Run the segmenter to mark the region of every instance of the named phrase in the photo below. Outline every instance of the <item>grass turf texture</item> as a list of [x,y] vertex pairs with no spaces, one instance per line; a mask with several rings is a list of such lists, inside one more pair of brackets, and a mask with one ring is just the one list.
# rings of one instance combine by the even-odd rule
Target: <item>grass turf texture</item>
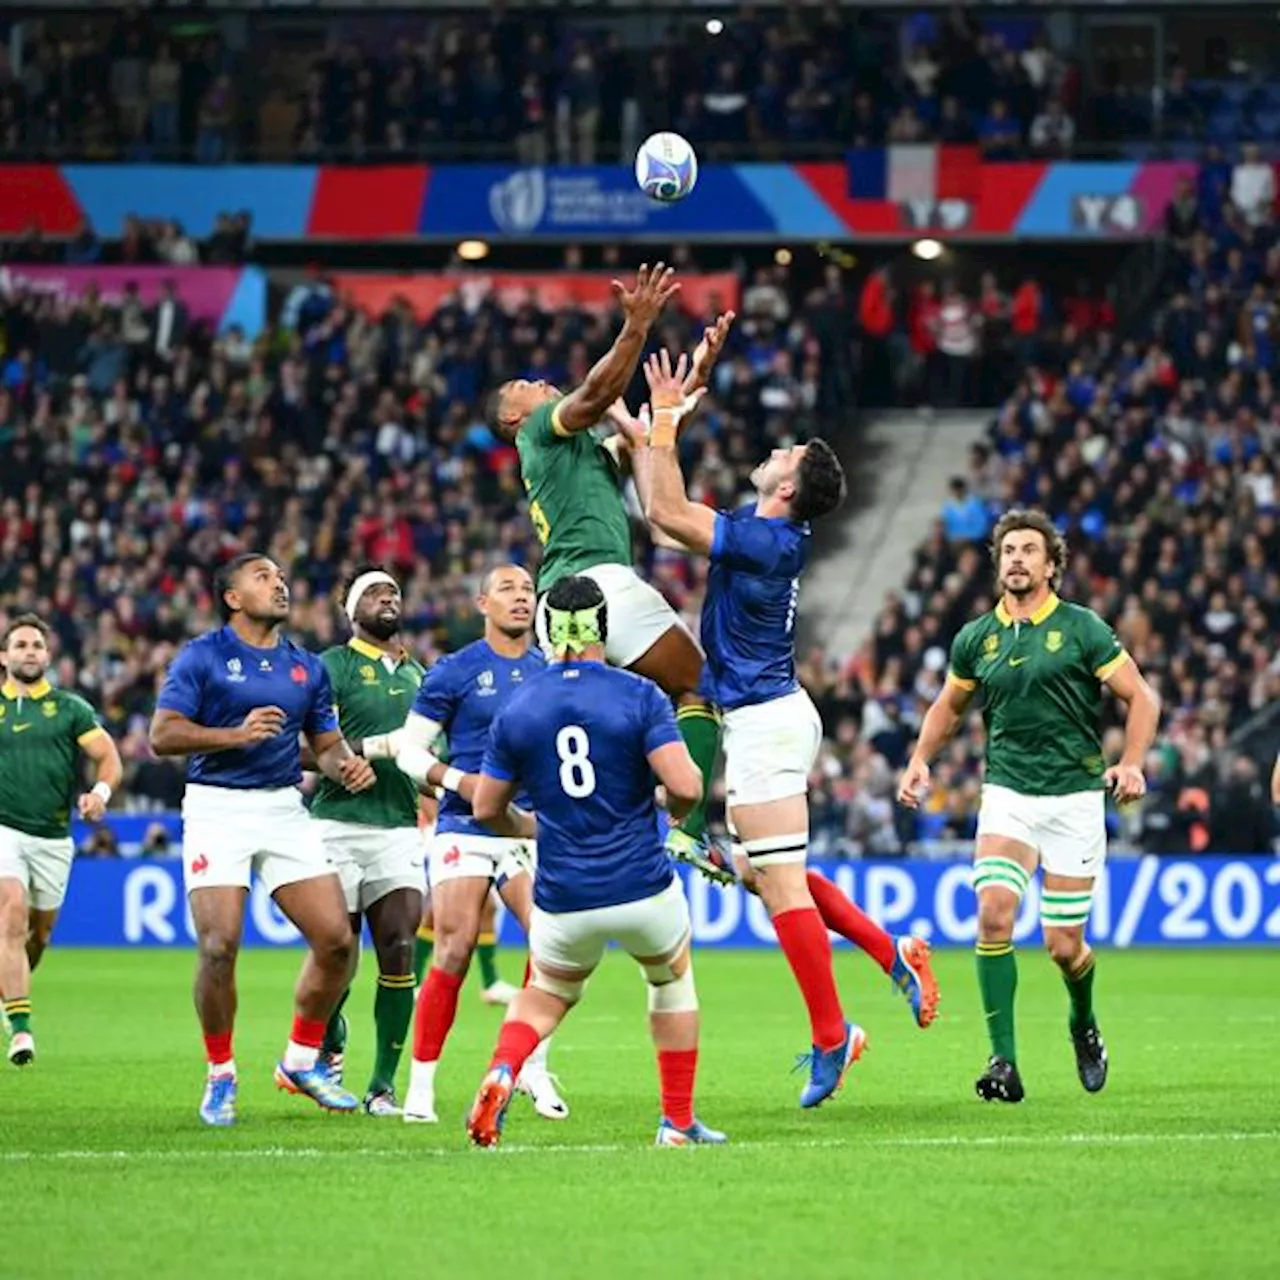
[[[501,1152],[468,1150],[461,1119],[488,1058],[501,1012],[482,1007],[472,977],[438,1079],[439,1127],[322,1114],[308,1101],[276,1093],[269,1079],[289,1026],[290,992],[301,954],[257,952],[242,956],[237,1042],[241,1123],[231,1131],[207,1131],[195,1117],[204,1068],[189,993],[193,957],[183,953],[51,952],[34,988],[39,1061],[24,1072],[0,1063],[0,1193],[9,1259],[23,1277],[326,1274],[557,1277],[806,1276],[1235,1277],[1274,1275],[1274,1220],[1280,1186],[1279,951],[1101,954],[1097,1004],[1113,1062],[1106,1092],[1086,1097],[1075,1079],[1062,985],[1042,954],[1021,953],[1020,1060],[1029,1100],[1017,1108],[978,1103],[971,1086],[987,1055],[970,954],[942,954],[943,1017],[922,1033],[870,962],[841,950],[838,966],[849,1012],[868,1030],[871,1048],[835,1100],[814,1113],[796,1108],[801,1077],[786,1073],[805,1036],[802,1006],[777,953],[703,953],[696,959],[704,1013],[699,1115],[731,1135],[728,1149],[655,1150],[656,1072],[647,1040],[643,986],[625,958],[611,955],[551,1054],[574,1114],[563,1124],[538,1120],[524,1098],[514,1102]],[[366,964],[350,1004],[349,1085],[362,1088],[371,1062],[372,965]]]

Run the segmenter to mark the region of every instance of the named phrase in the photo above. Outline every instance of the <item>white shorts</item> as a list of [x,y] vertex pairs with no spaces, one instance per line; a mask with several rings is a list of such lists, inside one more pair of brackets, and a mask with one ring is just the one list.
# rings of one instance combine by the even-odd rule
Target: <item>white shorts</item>
[[308,814],[299,791],[291,787],[266,790],[246,790],[187,783],[182,805],[184,862],[184,882],[187,893],[206,887],[249,887],[255,871],[271,895],[285,885],[336,873],[322,842],[318,824]]
[[[600,586],[607,605],[606,659],[611,665],[626,668],[637,662],[669,629],[679,628],[696,644],[684,623],[662,594],[638,577],[632,568],[617,564],[602,564],[582,571],[581,576],[589,577]],[[548,657],[552,656],[546,625],[546,593],[539,598],[534,630],[539,644]]]
[[802,688],[786,696],[724,712],[724,742],[726,806],[766,803],[808,793],[808,776],[820,749],[823,733],[821,718],[808,694]]
[[555,914],[533,907],[529,935],[530,950],[535,964],[587,974],[597,967],[609,942],[615,942],[636,960],[664,962],[678,954],[689,939],[691,930],[689,910],[682,885],[678,877],[665,889],[651,897],[618,906]]
[[12,828],[0,826],[0,879],[16,879],[22,884],[31,910],[54,911],[61,907],[65,897],[74,855],[74,846],[70,837],[42,837],[30,835]]
[[421,832],[415,827],[384,828],[325,819],[314,820],[320,832],[324,847],[341,880],[349,913],[363,912],[371,905],[396,890],[409,889],[422,892],[425,886],[424,858],[425,846]]
[[983,784],[976,835],[1006,836],[1036,850],[1042,869],[1052,874],[1080,878],[1094,878],[1101,873],[1106,857],[1105,792],[1086,791],[1057,796],[1029,796],[996,784]]
[[499,886],[518,875],[532,874],[536,863],[536,847],[533,842],[494,836],[484,836],[453,832],[436,833],[430,841],[428,859],[428,877],[431,885],[438,885],[446,881],[467,878],[489,879]]

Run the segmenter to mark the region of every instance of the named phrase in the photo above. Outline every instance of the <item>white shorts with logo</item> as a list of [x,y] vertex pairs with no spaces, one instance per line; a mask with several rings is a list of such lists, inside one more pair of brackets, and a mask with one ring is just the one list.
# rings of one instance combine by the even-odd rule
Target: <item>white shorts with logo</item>
[[823,735],[821,718],[808,694],[802,689],[769,701],[724,712],[724,738],[726,806],[765,803],[808,793],[808,777],[819,752]]
[[310,818],[298,789],[289,787],[266,790],[235,789],[188,782],[182,804],[185,888],[187,892],[207,887],[249,887],[255,871],[271,895],[285,885],[336,873],[320,837],[319,824]]
[[42,837],[30,835],[9,827],[0,826],[0,879],[17,879],[23,886],[30,908],[41,911],[54,911],[61,907],[65,897],[74,855],[74,846],[70,837]]
[[1092,878],[1100,874],[1106,860],[1105,792],[1085,791],[1057,796],[1029,796],[997,784],[983,784],[976,835],[1001,836],[1015,840],[1036,850],[1044,870],[1052,874],[1081,878]]
[[[616,564],[602,564],[582,571],[581,576],[589,577],[599,585],[607,603],[607,624],[606,659],[611,665],[627,668],[638,660],[671,628],[679,628],[693,638],[674,609],[661,593],[637,576],[632,567]],[[546,593],[538,601],[535,625],[536,637],[545,654],[552,656],[546,628]]]
[[425,843],[417,827],[385,828],[328,819],[313,819],[320,832],[324,847],[340,878],[349,913],[363,912],[371,905],[394,891],[408,888],[422,893],[425,886]]
[[516,875],[532,875],[536,864],[536,847],[534,842],[495,836],[485,836],[454,832],[437,832],[430,840],[428,858],[428,880],[433,887],[449,880],[468,878],[489,879],[500,887]]
[[689,911],[681,881],[677,878],[657,895],[617,906],[563,913],[550,913],[533,906],[529,936],[530,950],[536,964],[587,974],[597,967],[609,942],[616,943],[636,960],[667,961],[679,953],[689,939],[691,930]]

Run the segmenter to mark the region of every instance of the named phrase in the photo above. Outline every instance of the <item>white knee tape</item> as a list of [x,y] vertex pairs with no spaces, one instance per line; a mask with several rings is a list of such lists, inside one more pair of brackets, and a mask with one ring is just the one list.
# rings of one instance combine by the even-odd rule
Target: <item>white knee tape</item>
[[568,980],[548,975],[541,971],[535,963],[532,972],[530,985],[571,1005],[576,1003],[580,1000],[586,985],[586,979]]
[[806,861],[808,840],[806,832],[754,839],[742,842],[742,848],[752,867],[766,867],[774,865],[802,864]]
[[1014,894],[1020,903],[1030,882],[1030,873],[1014,860],[1002,857],[986,857],[975,860],[972,875],[973,888],[978,895],[987,887],[997,887]]
[[[695,1012],[699,1007],[691,964],[680,977],[659,982],[655,981],[655,970],[646,969],[646,976],[649,982],[649,1011],[655,1013]],[[669,970],[664,966],[663,971],[669,975]]]

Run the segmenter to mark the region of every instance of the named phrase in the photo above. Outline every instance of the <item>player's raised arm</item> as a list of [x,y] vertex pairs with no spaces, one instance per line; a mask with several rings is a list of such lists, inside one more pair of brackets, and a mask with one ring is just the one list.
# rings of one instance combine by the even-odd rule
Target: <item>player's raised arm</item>
[[652,419],[646,446],[649,456],[642,465],[648,469],[648,491],[645,514],[651,525],[689,550],[710,554],[715,534],[715,514],[711,509],[688,498],[676,451],[676,441],[680,421],[697,403],[685,394],[684,386],[688,373],[688,359],[682,355],[673,370],[668,353],[664,350],[646,361],[645,375],[649,385]]
[[735,313],[731,310],[719,315],[714,324],[704,329],[703,336],[694,351],[690,368],[683,384],[684,395],[688,396],[708,387],[711,373],[721,354],[731,326],[736,317]]
[[613,286],[624,313],[623,326],[609,351],[593,366],[580,386],[567,394],[554,409],[553,425],[558,432],[566,435],[594,427],[627,388],[639,363],[650,329],[666,304],[680,290],[672,269],[659,262],[653,269],[644,264],[639,270],[634,288],[628,289],[615,279]]

